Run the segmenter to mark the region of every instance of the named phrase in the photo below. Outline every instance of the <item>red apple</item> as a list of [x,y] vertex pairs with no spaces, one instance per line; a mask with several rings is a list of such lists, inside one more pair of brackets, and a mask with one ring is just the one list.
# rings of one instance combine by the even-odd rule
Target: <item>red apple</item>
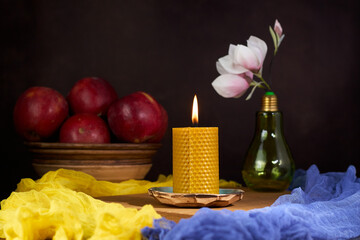
[[108,109],[111,103],[116,100],[118,96],[116,92],[112,86],[105,80],[100,78],[94,77],[88,77],[80,80],[76,82],[70,91],[67,98],[71,109],[74,114],[79,113],[89,113],[97,115],[102,116],[106,115]]
[[110,143],[110,134],[107,126],[104,120],[98,116],[93,114],[80,113],[82,114],[76,114],[67,119],[61,127],[60,130],[60,134],[59,141],[63,143]]
[[14,126],[16,130],[25,140],[32,141],[40,141],[51,137],[56,131],[68,115],[68,104],[65,98],[57,91],[46,87],[31,87],[24,92],[18,99],[15,105],[13,113]]
[[160,142],[166,131],[168,122],[168,115],[164,108],[150,95],[144,92],[136,92],[115,101],[109,108],[108,113],[108,121],[110,128],[114,134],[119,140],[132,143],[155,142]]

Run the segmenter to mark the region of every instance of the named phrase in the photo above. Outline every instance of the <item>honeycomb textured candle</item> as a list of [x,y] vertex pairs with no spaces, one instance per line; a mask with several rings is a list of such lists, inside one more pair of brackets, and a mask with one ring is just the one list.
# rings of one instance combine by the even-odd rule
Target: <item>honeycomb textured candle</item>
[[218,133],[218,127],[189,127],[187,128],[173,128],[173,191],[179,193],[206,193],[219,194],[219,168]]

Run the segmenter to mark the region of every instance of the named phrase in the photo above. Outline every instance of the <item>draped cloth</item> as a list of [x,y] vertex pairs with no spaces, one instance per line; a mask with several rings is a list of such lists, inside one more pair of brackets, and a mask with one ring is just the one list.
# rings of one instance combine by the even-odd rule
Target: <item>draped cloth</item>
[[[21,179],[16,190],[8,198],[1,201],[0,218],[0,238],[29,240],[36,239],[125,239],[141,239],[140,230],[146,226],[152,226],[153,220],[161,217],[155,210],[152,205],[145,205],[140,210],[125,207],[120,204],[103,202],[93,197],[147,193],[148,188],[155,187],[172,186],[172,176],[160,175],[157,181],[137,180],[130,180],[119,183],[114,183],[106,181],[99,181],[90,175],[79,171],[63,169],[48,172],[39,179],[35,180],[28,178]],[[219,185],[225,187],[236,187],[240,185],[233,181],[220,180]]]
[[344,172],[332,172],[321,174],[315,164],[306,171],[298,171],[292,186],[298,185],[290,194],[279,197],[272,206],[248,211],[238,210],[233,212],[227,209],[219,210],[212,210],[208,208],[201,208],[192,218],[180,220],[178,224],[163,218],[154,220],[153,227],[146,227],[141,230],[145,239],[217,239],[348,239],[360,237],[360,179],[356,177],[355,167],[351,166]]

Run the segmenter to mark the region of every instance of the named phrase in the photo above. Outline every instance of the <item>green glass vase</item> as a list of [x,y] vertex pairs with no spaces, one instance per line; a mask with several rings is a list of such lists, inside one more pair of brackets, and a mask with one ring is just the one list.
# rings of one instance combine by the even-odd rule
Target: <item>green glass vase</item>
[[286,190],[290,185],[295,169],[293,158],[284,137],[282,112],[278,110],[277,103],[277,96],[272,92],[266,92],[262,99],[262,109],[256,113],[256,125],[255,134],[246,155],[242,170],[242,176],[245,183],[249,188],[258,191],[264,191],[277,192]]

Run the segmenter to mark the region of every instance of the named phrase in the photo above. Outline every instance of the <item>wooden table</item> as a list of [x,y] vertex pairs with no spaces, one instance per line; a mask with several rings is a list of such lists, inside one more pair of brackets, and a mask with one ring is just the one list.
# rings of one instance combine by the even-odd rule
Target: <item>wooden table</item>
[[[139,209],[144,205],[151,204],[154,208],[161,216],[173,221],[177,222],[183,218],[188,218],[194,215],[199,208],[180,208],[162,204],[152,197],[147,194],[137,194],[135,195],[124,195],[118,196],[100,197],[101,200],[108,202],[114,202],[122,204],[125,207],[131,207]],[[245,192],[242,200],[236,202],[229,206],[225,208],[232,211],[237,210],[249,210],[257,208],[262,208],[270,205],[280,196],[285,194],[289,194],[291,192],[282,192],[278,193],[266,192],[256,192],[246,188],[242,188]],[[211,208],[215,210],[220,210],[224,208]]]

